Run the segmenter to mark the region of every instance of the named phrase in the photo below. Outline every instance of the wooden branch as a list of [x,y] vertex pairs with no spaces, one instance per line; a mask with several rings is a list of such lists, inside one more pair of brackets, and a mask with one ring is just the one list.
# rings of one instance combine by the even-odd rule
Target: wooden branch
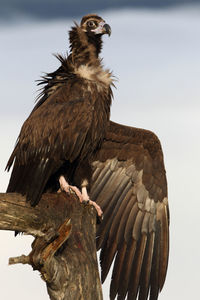
[[96,211],[89,205],[80,204],[74,195],[69,196],[64,193],[56,194],[44,194],[40,202],[36,207],[32,207],[25,201],[25,197],[14,193],[6,194],[0,193],[0,230],[10,230],[21,231],[32,235],[36,238],[32,244],[32,252],[27,256],[23,255],[19,257],[10,258],[9,264],[17,264],[15,263],[29,264],[35,269],[40,271],[42,279],[46,282],[49,295],[51,300],[75,300],[79,299],[98,300],[102,300],[102,293],[97,264],[95,236],[96,236]]

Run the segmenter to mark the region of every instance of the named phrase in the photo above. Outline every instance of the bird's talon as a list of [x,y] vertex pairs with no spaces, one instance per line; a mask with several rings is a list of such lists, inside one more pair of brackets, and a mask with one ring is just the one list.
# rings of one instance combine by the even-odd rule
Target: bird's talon
[[103,213],[100,217],[97,213],[97,224],[101,224],[101,222],[102,222],[104,218]]
[[90,200],[83,200],[82,203],[87,205],[88,203],[89,205]]
[[74,193],[71,187],[69,187],[68,193],[71,194],[73,194]]

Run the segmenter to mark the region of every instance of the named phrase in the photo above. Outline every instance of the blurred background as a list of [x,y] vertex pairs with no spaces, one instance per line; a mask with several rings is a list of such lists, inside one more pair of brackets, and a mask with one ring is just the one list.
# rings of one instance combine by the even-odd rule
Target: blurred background
[[54,19],[81,16],[89,13],[87,11],[103,11],[109,9],[136,8],[147,8],[152,9],[165,8],[171,6],[186,4],[192,4],[199,3],[199,0],[137,0],[100,0],[102,1],[86,0],[83,1],[79,0],[29,0],[30,1],[22,0],[1,0],[0,2],[1,6],[0,15],[3,19],[8,19],[10,20],[17,16],[24,16],[31,17],[39,19]]
[[[60,63],[52,56],[53,52],[65,54],[68,50],[68,32],[75,19],[78,23],[82,16],[89,13],[96,13],[103,17],[112,29],[111,38],[105,37],[102,55],[106,68],[110,68],[118,79],[114,93],[111,118],[117,122],[154,131],[159,137],[162,143],[168,180],[169,199],[171,215],[170,233],[170,257],[167,278],[159,300],[178,300],[199,299],[200,238],[200,199],[198,191],[199,187],[200,147],[200,83],[200,1],[196,0],[138,0],[133,1],[123,0],[80,1],[76,0],[0,0],[0,101],[1,105],[0,114],[0,192],[5,192],[10,175],[4,172],[5,166],[12,151],[21,126],[33,108],[38,88],[35,81],[46,72],[54,71]],[[41,279],[38,272],[25,265],[8,266],[8,257],[30,253],[32,238],[27,236],[14,237],[13,232],[0,231],[0,275],[1,281],[0,298],[4,300],[18,299],[41,300],[48,299],[45,284]],[[105,300],[109,300],[109,278],[103,287]]]

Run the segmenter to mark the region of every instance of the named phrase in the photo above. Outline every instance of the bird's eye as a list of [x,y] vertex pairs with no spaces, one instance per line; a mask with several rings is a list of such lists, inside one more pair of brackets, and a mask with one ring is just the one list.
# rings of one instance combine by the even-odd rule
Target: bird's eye
[[88,21],[87,24],[89,27],[94,27],[95,26],[95,22],[93,21]]

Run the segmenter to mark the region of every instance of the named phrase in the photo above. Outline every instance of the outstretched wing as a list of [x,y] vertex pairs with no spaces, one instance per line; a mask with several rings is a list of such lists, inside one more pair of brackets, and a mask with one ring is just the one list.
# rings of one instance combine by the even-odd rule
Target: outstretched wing
[[103,283],[114,259],[110,292],[110,299],[113,300],[118,294],[118,299],[123,300],[127,295],[127,299],[132,300],[136,299],[145,300],[149,297],[150,300],[156,300],[165,280],[168,262],[169,242],[169,215],[167,197],[167,185],[163,160],[162,150],[158,138],[150,131],[124,126],[111,122],[103,144],[96,156],[93,163],[94,170],[91,187],[91,199],[100,205],[104,213],[104,218],[101,224],[97,228],[97,249],[101,249],[100,258],[102,273],[102,281]]
[[80,151],[84,152],[85,142],[86,137],[91,124],[92,116],[92,108],[90,102],[90,95],[88,91],[81,80],[72,80],[59,89],[34,110],[23,125],[15,148],[7,164],[8,171],[14,162],[14,165],[7,192],[18,192],[27,195],[27,199],[32,205],[36,205],[40,198],[46,184],[51,175],[57,171],[63,164],[66,160],[73,162],[79,156]]

